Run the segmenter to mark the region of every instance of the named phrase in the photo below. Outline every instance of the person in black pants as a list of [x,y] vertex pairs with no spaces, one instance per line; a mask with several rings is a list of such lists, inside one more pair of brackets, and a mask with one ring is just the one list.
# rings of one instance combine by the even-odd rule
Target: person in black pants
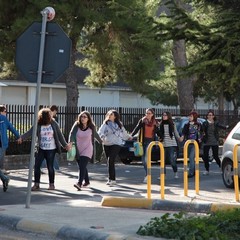
[[133,138],[128,134],[120,120],[120,116],[118,112],[115,110],[109,110],[107,113],[104,121],[100,128],[99,127],[98,133],[103,142],[105,154],[106,154],[108,166],[108,180],[106,184],[110,186],[116,185],[115,166],[115,160],[117,156],[118,155],[122,145],[124,144],[124,140],[128,140]]
[[209,175],[209,152],[210,148],[212,149],[213,157],[218,165],[220,167],[221,167],[221,163],[220,159],[218,155],[219,147],[219,134],[218,130],[221,128],[222,129],[226,129],[229,127],[227,126],[220,125],[218,121],[217,121],[213,111],[209,110],[206,116],[206,120],[203,124],[203,144],[204,142],[203,151],[203,158],[206,171],[203,172],[203,175]]

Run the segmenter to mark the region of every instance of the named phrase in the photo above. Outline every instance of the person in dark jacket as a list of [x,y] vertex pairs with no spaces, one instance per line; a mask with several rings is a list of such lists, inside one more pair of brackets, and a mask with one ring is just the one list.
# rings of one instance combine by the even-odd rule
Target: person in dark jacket
[[160,140],[163,144],[164,147],[165,163],[170,162],[174,173],[174,177],[178,179],[177,156],[177,150],[178,142],[180,139],[180,137],[175,124],[174,124],[171,113],[167,111],[162,113],[162,120],[160,123],[160,128],[159,126],[160,132]]
[[[198,116],[198,113],[194,111],[193,111],[189,113],[189,122],[184,125],[181,138],[180,137],[180,141],[187,140],[195,140],[200,145],[202,141],[202,135],[203,133],[202,128],[202,124],[197,120]],[[188,177],[191,178],[195,176],[195,148],[194,144],[190,143],[188,147],[189,167]]]
[[3,184],[3,191],[6,192],[8,188],[8,184],[10,180],[8,176],[5,175],[3,170],[3,166],[6,150],[8,147],[9,142],[8,137],[7,130],[11,131],[18,140],[20,136],[18,132],[13,126],[7,118],[6,116],[7,112],[7,110],[5,106],[4,105],[0,105],[0,179],[2,180]]
[[218,155],[219,147],[219,129],[226,129],[229,127],[227,126],[220,125],[216,118],[213,111],[209,110],[206,116],[206,120],[203,124],[203,158],[206,171],[203,172],[203,175],[209,175],[209,152],[210,148],[212,149],[213,157],[218,165],[220,167],[221,167],[221,163],[220,159]]
[[155,118],[155,113],[153,109],[152,108],[148,108],[147,110],[146,108],[146,113],[144,117],[140,119],[138,123],[134,129],[131,134],[131,136],[134,136],[137,132],[139,135],[139,140],[142,141],[143,149],[144,154],[143,154],[142,158],[142,162],[144,167],[145,172],[145,176],[143,182],[146,183],[147,181],[147,162],[148,160],[146,154],[147,148],[148,146],[151,142],[156,140],[156,134],[160,136],[159,129],[159,124],[157,120]]
[[[62,133],[58,124],[52,117],[52,111],[48,108],[42,108],[38,113],[37,140],[38,138],[37,145],[37,151],[35,159],[34,174],[35,183],[33,187],[32,186],[32,191],[36,191],[40,189],[40,179],[41,173],[40,168],[43,160],[46,159],[48,171],[49,179],[49,186],[48,190],[55,190],[54,180],[55,182],[55,174],[53,165],[54,159],[56,152],[61,153],[61,146],[68,150],[72,145],[67,143]],[[32,128],[20,137],[21,141],[25,140],[32,136],[33,126]]]

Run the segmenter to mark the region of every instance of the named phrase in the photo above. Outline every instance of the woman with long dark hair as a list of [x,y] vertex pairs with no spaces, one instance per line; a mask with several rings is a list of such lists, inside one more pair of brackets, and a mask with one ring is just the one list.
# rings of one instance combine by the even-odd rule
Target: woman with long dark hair
[[119,113],[115,110],[109,110],[106,115],[102,125],[101,126],[98,131],[98,133],[103,142],[105,154],[106,154],[108,167],[108,178],[107,185],[111,186],[116,185],[115,163],[115,160],[117,156],[118,155],[122,145],[124,144],[124,140],[128,140],[132,138],[131,137],[127,132],[124,127],[121,121],[120,122],[120,117]]
[[203,150],[203,158],[206,171],[203,172],[203,175],[209,175],[209,152],[210,148],[212,149],[213,157],[218,165],[220,167],[221,167],[221,163],[220,159],[218,155],[219,147],[219,134],[218,130],[221,129],[227,129],[228,127],[229,126],[224,126],[219,123],[216,118],[213,111],[209,110],[206,116],[206,120],[203,124],[203,135],[204,133],[203,140],[203,145],[204,143]]
[[163,143],[165,156],[165,163],[170,162],[174,173],[174,177],[178,179],[177,156],[177,149],[178,143],[177,145],[177,140],[181,140],[175,124],[174,123],[172,119],[172,116],[170,112],[163,112],[162,115],[162,120],[160,124],[160,139]]
[[156,136],[156,134],[159,134],[158,128],[159,124],[157,120],[155,118],[155,113],[153,109],[151,108],[147,108],[146,111],[145,116],[139,120],[139,121],[134,129],[131,134],[133,137],[137,132],[139,135],[139,140],[142,141],[144,155],[143,153],[142,159],[142,163],[144,167],[145,172],[145,176],[143,182],[146,183],[147,181],[147,159],[146,152],[147,148],[150,143],[151,142],[155,140]]
[[[83,187],[87,187],[90,183],[88,174],[87,165],[93,155],[93,150],[94,142],[95,138],[100,144],[102,142],[99,136],[96,131],[95,125],[89,112],[87,111],[83,111],[78,115],[78,119],[77,120],[73,125],[69,135],[69,141],[71,144],[74,143],[76,144],[76,158],[78,165],[79,169],[79,173],[78,182],[73,186],[79,190]],[[84,179],[84,184],[83,182]]]

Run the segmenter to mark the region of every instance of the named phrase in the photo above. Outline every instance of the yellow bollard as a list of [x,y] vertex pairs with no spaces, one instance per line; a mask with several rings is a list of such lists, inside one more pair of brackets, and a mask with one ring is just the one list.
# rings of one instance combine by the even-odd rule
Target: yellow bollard
[[234,183],[235,195],[236,201],[240,202],[239,201],[239,183],[238,168],[238,163],[237,152],[238,148],[240,145],[240,144],[236,144],[234,147],[233,152],[233,162],[234,178]]
[[197,141],[193,140],[187,140],[184,145],[184,196],[187,196],[188,194],[188,172],[187,168],[188,164],[187,159],[188,161],[188,148],[189,144],[194,144],[195,150],[195,188],[196,194],[199,194],[199,147]]
[[151,199],[151,156],[152,148],[154,145],[158,145],[160,149],[160,163],[161,171],[160,178],[160,182],[161,190],[160,188],[161,195],[161,199],[164,199],[164,195],[165,179],[164,166],[165,168],[164,153],[164,148],[162,143],[158,141],[154,141],[150,143],[147,149],[147,195],[148,199]]

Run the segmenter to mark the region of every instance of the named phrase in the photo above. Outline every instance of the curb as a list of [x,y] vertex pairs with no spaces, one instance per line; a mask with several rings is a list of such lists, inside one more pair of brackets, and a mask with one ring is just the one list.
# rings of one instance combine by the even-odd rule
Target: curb
[[223,210],[228,210],[236,208],[240,208],[240,204],[229,204],[209,203],[187,202],[178,201],[164,200],[153,199],[135,198],[112,197],[104,197],[102,200],[101,205],[104,206],[109,207],[138,208],[154,210],[175,211],[184,211],[200,213],[209,213],[218,211]]
[[97,240],[95,239],[102,240],[133,240],[138,238],[129,236],[125,236],[120,234],[110,234],[102,232],[92,229],[76,228],[68,226],[63,225],[59,225],[42,222],[29,220],[23,218],[2,214],[0,214],[0,225],[1,225],[13,230],[19,230],[27,232],[32,232],[37,233],[46,234],[57,237],[61,239],[65,239],[92,240]]

